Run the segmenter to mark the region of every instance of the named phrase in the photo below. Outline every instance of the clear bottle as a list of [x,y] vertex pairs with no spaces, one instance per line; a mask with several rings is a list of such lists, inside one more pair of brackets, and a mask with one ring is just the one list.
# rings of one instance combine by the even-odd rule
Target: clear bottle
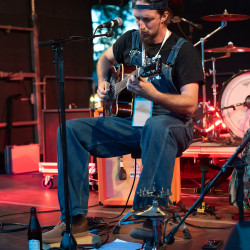
[[30,220],[28,230],[28,249],[31,250],[42,250],[42,234],[41,229],[37,216],[35,207],[31,207],[30,212]]

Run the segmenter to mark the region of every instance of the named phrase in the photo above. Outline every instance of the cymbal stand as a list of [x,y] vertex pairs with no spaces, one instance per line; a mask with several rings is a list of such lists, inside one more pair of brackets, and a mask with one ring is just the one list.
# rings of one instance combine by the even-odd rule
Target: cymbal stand
[[212,57],[209,59],[204,60],[204,62],[207,62],[212,61],[212,70],[210,70],[210,74],[212,71],[213,81],[213,88],[212,86],[213,92],[213,104],[215,111],[217,108],[217,91],[216,74],[216,69],[215,64],[216,60],[220,59],[229,58],[231,55],[230,51],[229,53],[226,53],[226,55],[219,57]]
[[[204,42],[213,35],[222,29],[227,26],[227,22],[226,21],[222,21],[221,24],[222,25],[215,30],[208,34],[203,38],[200,38],[200,42],[199,40],[196,44],[194,44],[195,47],[200,44],[201,44],[201,55],[202,65],[204,76],[204,80],[206,80],[205,77],[205,67],[204,50]],[[207,114],[207,108],[206,91],[206,87],[207,86],[203,85],[203,102],[202,100],[203,113],[205,113],[206,114],[204,118],[203,119],[203,127],[207,128],[207,119],[208,121]]]
[[[202,133],[207,135],[208,132],[209,134],[209,139],[218,139],[219,134],[218,131],[219,130],[215,131],[216,127],[218,130],[218,126],[222,123],[222,119],[218,111],[219,109],[218,105],[217,104],[217,90],[216,73],[216,69],[215,64],[216,60],[221,59],[227,58],[231,56],[231,53],[227,52],[224,56],[218,57],[213,57],[203,61],[206,62],[212,61],[212,70],[209,71],[210,75],[212,74],[213,79],[213,83],[212,87],[213,91],[213,106],[211,106],[207,103],[204,104],[207,104],[202,106],[206,108],[205,109],[203,115],[204,116],[205,115],[207,120],[206,121],[206,125],[205,129],[201,129]],[[208,119],[208,115],[210,115],[211,119]]]

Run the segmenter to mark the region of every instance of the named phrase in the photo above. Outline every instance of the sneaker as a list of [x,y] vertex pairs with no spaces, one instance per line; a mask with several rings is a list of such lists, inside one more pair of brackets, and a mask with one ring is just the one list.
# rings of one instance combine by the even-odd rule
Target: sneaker
[[[62,238],[62,232],[65,231],[66,231],[66,224],[64,221],[60,221],[53,229],[42,234],[42,239],[43,243],[54,243],[61,242]],[[77,223],[73,224],[72,225],[71,229],[72,233],[75,238],[88,235],[88,223],[87,218],[83,217]]]

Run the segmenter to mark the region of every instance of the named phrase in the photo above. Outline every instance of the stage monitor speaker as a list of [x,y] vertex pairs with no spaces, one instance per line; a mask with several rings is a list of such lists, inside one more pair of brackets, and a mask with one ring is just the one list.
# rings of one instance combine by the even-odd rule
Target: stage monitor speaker
[[227,250],[249,250],[250,248],[250,237],[249,239],[250,233],[250,221],[241,221],[243,222],[238,222],[233,229],[229,237],[225,247],[224,249]]
[[[57,152],[56,145],[57,131],[59,124],[58,111],[54,109],[49,109],[51,110],[43,110],[43,161],[48,162],[57,162]],[[78,118],[82,118],[91,117],[91,110],[89,109],[66,109],[65,112],[65,116],[66,120],[69,120]]]

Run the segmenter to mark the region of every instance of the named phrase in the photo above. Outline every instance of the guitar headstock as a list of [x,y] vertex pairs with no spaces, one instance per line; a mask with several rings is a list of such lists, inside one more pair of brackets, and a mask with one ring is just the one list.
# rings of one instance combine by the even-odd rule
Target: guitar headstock
[[160,54],[159,56],[152,58],[152,60],[150,64],[145,65],[140,68],[139,72],[139,76],[144,77],[149,77],[157,75],[159,75],[161,71],[162,62]]

